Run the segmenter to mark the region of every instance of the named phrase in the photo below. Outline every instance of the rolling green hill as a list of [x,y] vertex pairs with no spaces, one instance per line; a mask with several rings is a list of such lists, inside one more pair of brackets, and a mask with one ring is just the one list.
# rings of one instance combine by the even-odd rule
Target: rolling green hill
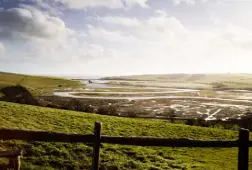
[[[218,129],[206,128],[172,124],[162,121],[114,117],[85,113],[32,106],[16,104],[4,102],[0,102],[0,128],[49,131],[58,132],[84,134],[88,134],[93,132],[95,120],[103,122],[102,135],[125,136],[149,136],[175,138],[210,139],[222,140],[225,139],[237,139],[238,132]],[[205,169],[212,170],[226,170],[237,169],[237,149],[216,149],[210,148],[206,149],[194,148],[175,148],[153,147],[139,147],[116,145],[112,145],[102,144],[101,151],[101,169],[141,169],[145,170],[172,169],[181,169],[188,170],[192,169],[199,170]],[[91,164],[92,146],[87,144],[83,144],[32,142],[28,143],[23,141],[0,141],[0,147],[2,151],[8,148],[25,148],[26,154],[22,159],[22,169],[88,169]],[[250,158],[250,164],[252,168],[252,158]]]
[[36,76],[26,75],[11,73],[0,72],[0,88],[2,88],[11,85],[16,85],[18,84],[26,87],[36,95],[50,92],[52,89],[59,88],[66,88],[71,87],[69,88],[83,87],[83,83],[82,85],[79,81],[70,80],[61,78],[54,77]]

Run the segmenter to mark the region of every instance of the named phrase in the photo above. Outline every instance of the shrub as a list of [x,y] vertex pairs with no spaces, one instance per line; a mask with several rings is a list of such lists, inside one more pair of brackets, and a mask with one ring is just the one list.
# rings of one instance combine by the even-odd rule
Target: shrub
[[9,86],[2,89],[1,88],[1,93],[5,95],[2,98],[2,100],[10,102],[18,103],[23,104],[33,105],[40,106],[40,104],[37,99],[35,99],[29,91],[29,90],[22,86],[18,85],[16,86]]
[[205,127],[209,127],[213,126],[213,122],[211,121],[207,121],[199,119],[198,120],[198,126]]
[[175,110],[171,108],[165,108],[163,114],[165,117],[166,115],[169,120],[170,118],[171,123],[174,123],[176,115]]
[[191,119],[185,120],[185,124],[188,125],[194,126],[209,127],[213,125],[213,122],[211,121],[205,121],[205,120],[201,118],[196,118],[198,119]]
[[69,110],[80,111],[84,112],[95,113],[95,110],[93,106],[92,108],[92,106],[82,102],[80,100],[76,99],[70,99],[72,100],[68,101],[64,107],[65,108]]
[[197,120],[195,119],[189,119],[185,121],[185,124],[188,125],[192,126],[197,124]]
[[117,110],[118,112],[118,107],[115,105],[104,105],[99,107],[98,106],[97,113],[98,114],[106,115],[110,115],[117,116],[118,114]]
[[169,117],[169,118],[177,116],[176,115],[175,110],[171,108],[165,108],[163,114],[165,116]]
[[219,82],[214,82],[210,84],[212,85],[214,89],[222,89],[226,87],[225,85]]
[[125,116],[132,117],[140,117],[138,116],[149,114],[149,112],[140,107],[134,106],[135,107],[131,107],[127,108],[125,112],[124,111]]
[[203,126],[205,123],[206,122],[202,119],[189,119],[185,121],[186,126],[187,125],[196,126]]

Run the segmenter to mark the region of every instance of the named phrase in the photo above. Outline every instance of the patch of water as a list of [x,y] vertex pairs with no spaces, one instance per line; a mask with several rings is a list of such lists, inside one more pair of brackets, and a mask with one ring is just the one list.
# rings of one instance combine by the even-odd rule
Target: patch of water
[[231,107],[244,108],[248,108],[252,106],[242,105],[228,104],[214,103],[201,103],[208,106],[214,106],[227,107]]
[[204,114],[199,111],[195,112],[200,115],[202,115]]
[[222,109],[218,109],[218,110],[214,112],[214,113],[210,115],[206,118],[204,119],[207,121],[212,120],[216,120],[215,116],[214,118],[213,116],[220,112]]
[[[252,101],[248,100],[234,99],[218,98],[202,97],[183,96],[144,96],[126,97],[113,97],[95,96],[77,96],[71,93],[77,93],[75,92],[54,92],[54,95],[57,96],[66,97],[79,98],[104,99],[116,99],[121,100],[119,99],[138,100],[156,99],[184,99],[186,100],[191,99],[198,100],[196,99],[205,100],[209,100],[224,101],[237,102],[252,103]],[[191,100],[190,102],[192,102]]]

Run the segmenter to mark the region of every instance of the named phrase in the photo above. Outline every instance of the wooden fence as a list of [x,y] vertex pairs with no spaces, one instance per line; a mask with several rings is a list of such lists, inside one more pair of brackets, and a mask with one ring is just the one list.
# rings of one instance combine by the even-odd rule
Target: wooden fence
[[99,170],[100,148],[100,143],[116,144],[125,145],[148,146],[176,147],[190,147],[211,148],[209,147],[218,148],[229,148],[238,147],[238,170],[249,170],[249,149],[252,145],[252,141],[249,140],[249,131],[246,129],[240,129],[239,134],[239,140],[228,140],[224,141],[210,140],[207,141],[203,140],[194,140],[182,138],[180,139],[158,138],[152,137],[119,137],[107,136],[101,135],[101,123],[97,122],[95,124],[94,134],[83,135],[79,134],[70,134],[49,132],[31,131],[18,130],[0,129],[0,140],[18,140],[33,141],[56,142],[72,142],[93,143],[92,170]]

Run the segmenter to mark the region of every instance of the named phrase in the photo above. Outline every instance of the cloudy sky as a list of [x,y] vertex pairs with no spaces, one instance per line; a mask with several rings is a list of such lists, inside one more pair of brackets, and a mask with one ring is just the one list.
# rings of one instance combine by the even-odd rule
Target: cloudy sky
[[96,75],[105,76],[110,75],[176,73],[192,73],[233,72],[252,73],[252,0],[10,0],[0,0],[0,71],[36,74],[71,75]]

